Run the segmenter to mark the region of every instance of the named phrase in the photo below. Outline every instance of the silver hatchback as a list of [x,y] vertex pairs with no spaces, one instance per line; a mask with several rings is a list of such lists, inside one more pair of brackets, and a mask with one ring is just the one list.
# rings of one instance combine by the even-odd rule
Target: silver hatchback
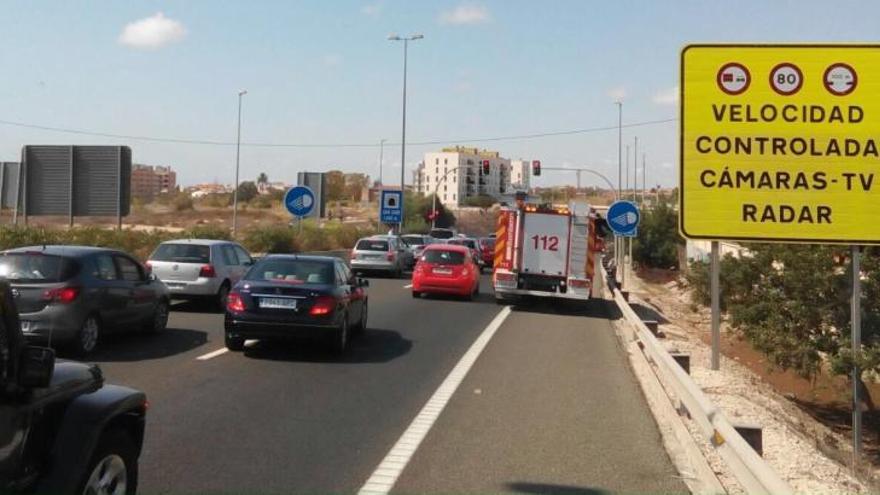
[[243,247],[233,241],[196,239],[183,239],[161,243],[149,258],[146,264],[157,278],[165,283],[174,298],[200,298],[213,299],[220,307],[224,308],[229,291],[244,275],[253,263],[251,256]]
[[350,265],[352,270],[357,273],[368,272],[380,272],[391,274],[396,277],[400,277],[407,263],[407,251],[399,239],[392,236],[376,236],[368,238],[359,239],[351,253]]

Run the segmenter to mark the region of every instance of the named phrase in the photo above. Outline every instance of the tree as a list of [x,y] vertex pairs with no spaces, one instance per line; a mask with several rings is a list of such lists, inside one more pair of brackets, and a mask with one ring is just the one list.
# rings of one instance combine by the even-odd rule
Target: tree
[[[721,263],[722,302],[729,312],[732,326],[751,343],[754,348],[767,355],[770,363],[780,369],[794,371],[808,379],[822,372],[826,364],[832,373],[851,376],[853,364],[858,363],[862,374],[858,378],[861,390],[865,390],[862,375],[880,371],[880,251],[871,247],[865,253],[861,274],[864,290],[862,300],[862,348],[854,355],[851,350],[851,318],[849,302],[852,272],[847,248],[827,245],[802,245],[760,244],[749,246],[748,252],[737,258],[727,255]],[[709,272],[705,265],[698,265],[689,278],[703,302],[706,302]]]
[[252,181],[245,181],[240,184],[238,188],[238,200],[242,202],[246,202],[251,200],[258,195],[258,190],[256,184]]
[[369,187],[369,178],[366,174],[358,173],[344,174],[345,185],[344,192],[345,198],[354,201],[360,201],[364,190]]
[[638,235],[633,244],[633,254],[634,260],[643,265],[656,268],[678,268],[678,246],[684,243],[678,232],[678,214],[665,204],[659,204],[655,208],[644,211],[638,228]]
[[327,196],[326,201],[339,201],[345,199],[345,177],[342,171],[337,170],[333,170],[325,173],[326,179]]
[[[417,193],[407,192],[405,196],[404,210],[405,222],[410,224],[414,224],[418,222],[426,222],[429,226],[428,214],[432,211],[433,195],[429,196],[423,196]],[[444,207],[439,198],[436,203],[438,214],[435,224],[438,227],[446,228],[454,226],[456,221],[454,214]]]
[[265,172],[261,172],[258,176],[256,183],[261,186],[265,186],[269,181],[267,174]]
[[497,202],[495,198],[489,195],[483,194],[466,198],[463,202],[465,206],[469,206],[483,208],[489,208]]

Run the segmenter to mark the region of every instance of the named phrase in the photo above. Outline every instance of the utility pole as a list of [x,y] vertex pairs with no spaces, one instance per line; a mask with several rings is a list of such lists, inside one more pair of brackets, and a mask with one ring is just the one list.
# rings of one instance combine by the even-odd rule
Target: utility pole
[[236,235],[237,231],[237,212],[238,200],[239,178],[240,154],[241,132],[241,119],[242,97],[247,94],[247,90],[240,90],[238,93],[238,116],[236,150],[235,180],[233,194],[233,212],[232,233],[233,239]]
[[642,197],[641,201],[643,205],[644,203],[647,190],[646,185],[646,155],[647,154],[643,153],[642,171],[643,171],[642,193]]

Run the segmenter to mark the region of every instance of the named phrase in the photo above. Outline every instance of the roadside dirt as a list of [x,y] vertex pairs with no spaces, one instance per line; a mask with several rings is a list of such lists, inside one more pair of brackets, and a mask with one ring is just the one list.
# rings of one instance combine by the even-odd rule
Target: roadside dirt
[[[736,334],[726,323],[722,322],[722,334],[721,351],[723,355],[745,367],[771,388],[785,403],[784,408],[790,415],[785,421],[813,440],[817,448],[830,458],[845,466],[850,466],[852,457],[851,440],[851,428],[852,416],[850,402],[852,396],[849,383],[845,378],[824,373],[810,381],[794,373],[774,369],[765,356]],[[707,349],[711,342],[711,316],[709,310],[691,303],[690,295],[680,282],[680,273],[663,270],[640,270],[634,281],[633,292],[671,324],[698,339]],[[865,411],[864,416],[862,477],[875,492],[880,487],[878,482],[880,471],[880,411]],[[880,398],[880,384],[868,383],[868,391],[873,398]]]

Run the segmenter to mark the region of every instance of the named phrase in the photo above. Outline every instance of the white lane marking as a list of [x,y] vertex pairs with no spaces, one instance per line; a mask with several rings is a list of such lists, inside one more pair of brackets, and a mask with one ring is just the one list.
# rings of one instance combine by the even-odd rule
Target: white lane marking
[[[224,354],[228,352],[228,349],[224,347],[224,348],[219,349],[200,356],[195,359],[205,361]],[[246,348],[247,347],[252,347],[256,342],[256,340],[246,340],[244,344]]]
[[409,284],[402,287],[405,289],[413,288],[412,287],[413,285],[411,284]]
[[508,306],[501,310],[469,348],[415,418],[400,438],[359,491],[359,495],[384,495],[389,493],[425,437],[469,371],[498,329],[510,314],[512,309]]
[[224,347],[224,348],[219,349],[200,356],[195,359],[205,361],[221,355],[227,353],[228,349]]

